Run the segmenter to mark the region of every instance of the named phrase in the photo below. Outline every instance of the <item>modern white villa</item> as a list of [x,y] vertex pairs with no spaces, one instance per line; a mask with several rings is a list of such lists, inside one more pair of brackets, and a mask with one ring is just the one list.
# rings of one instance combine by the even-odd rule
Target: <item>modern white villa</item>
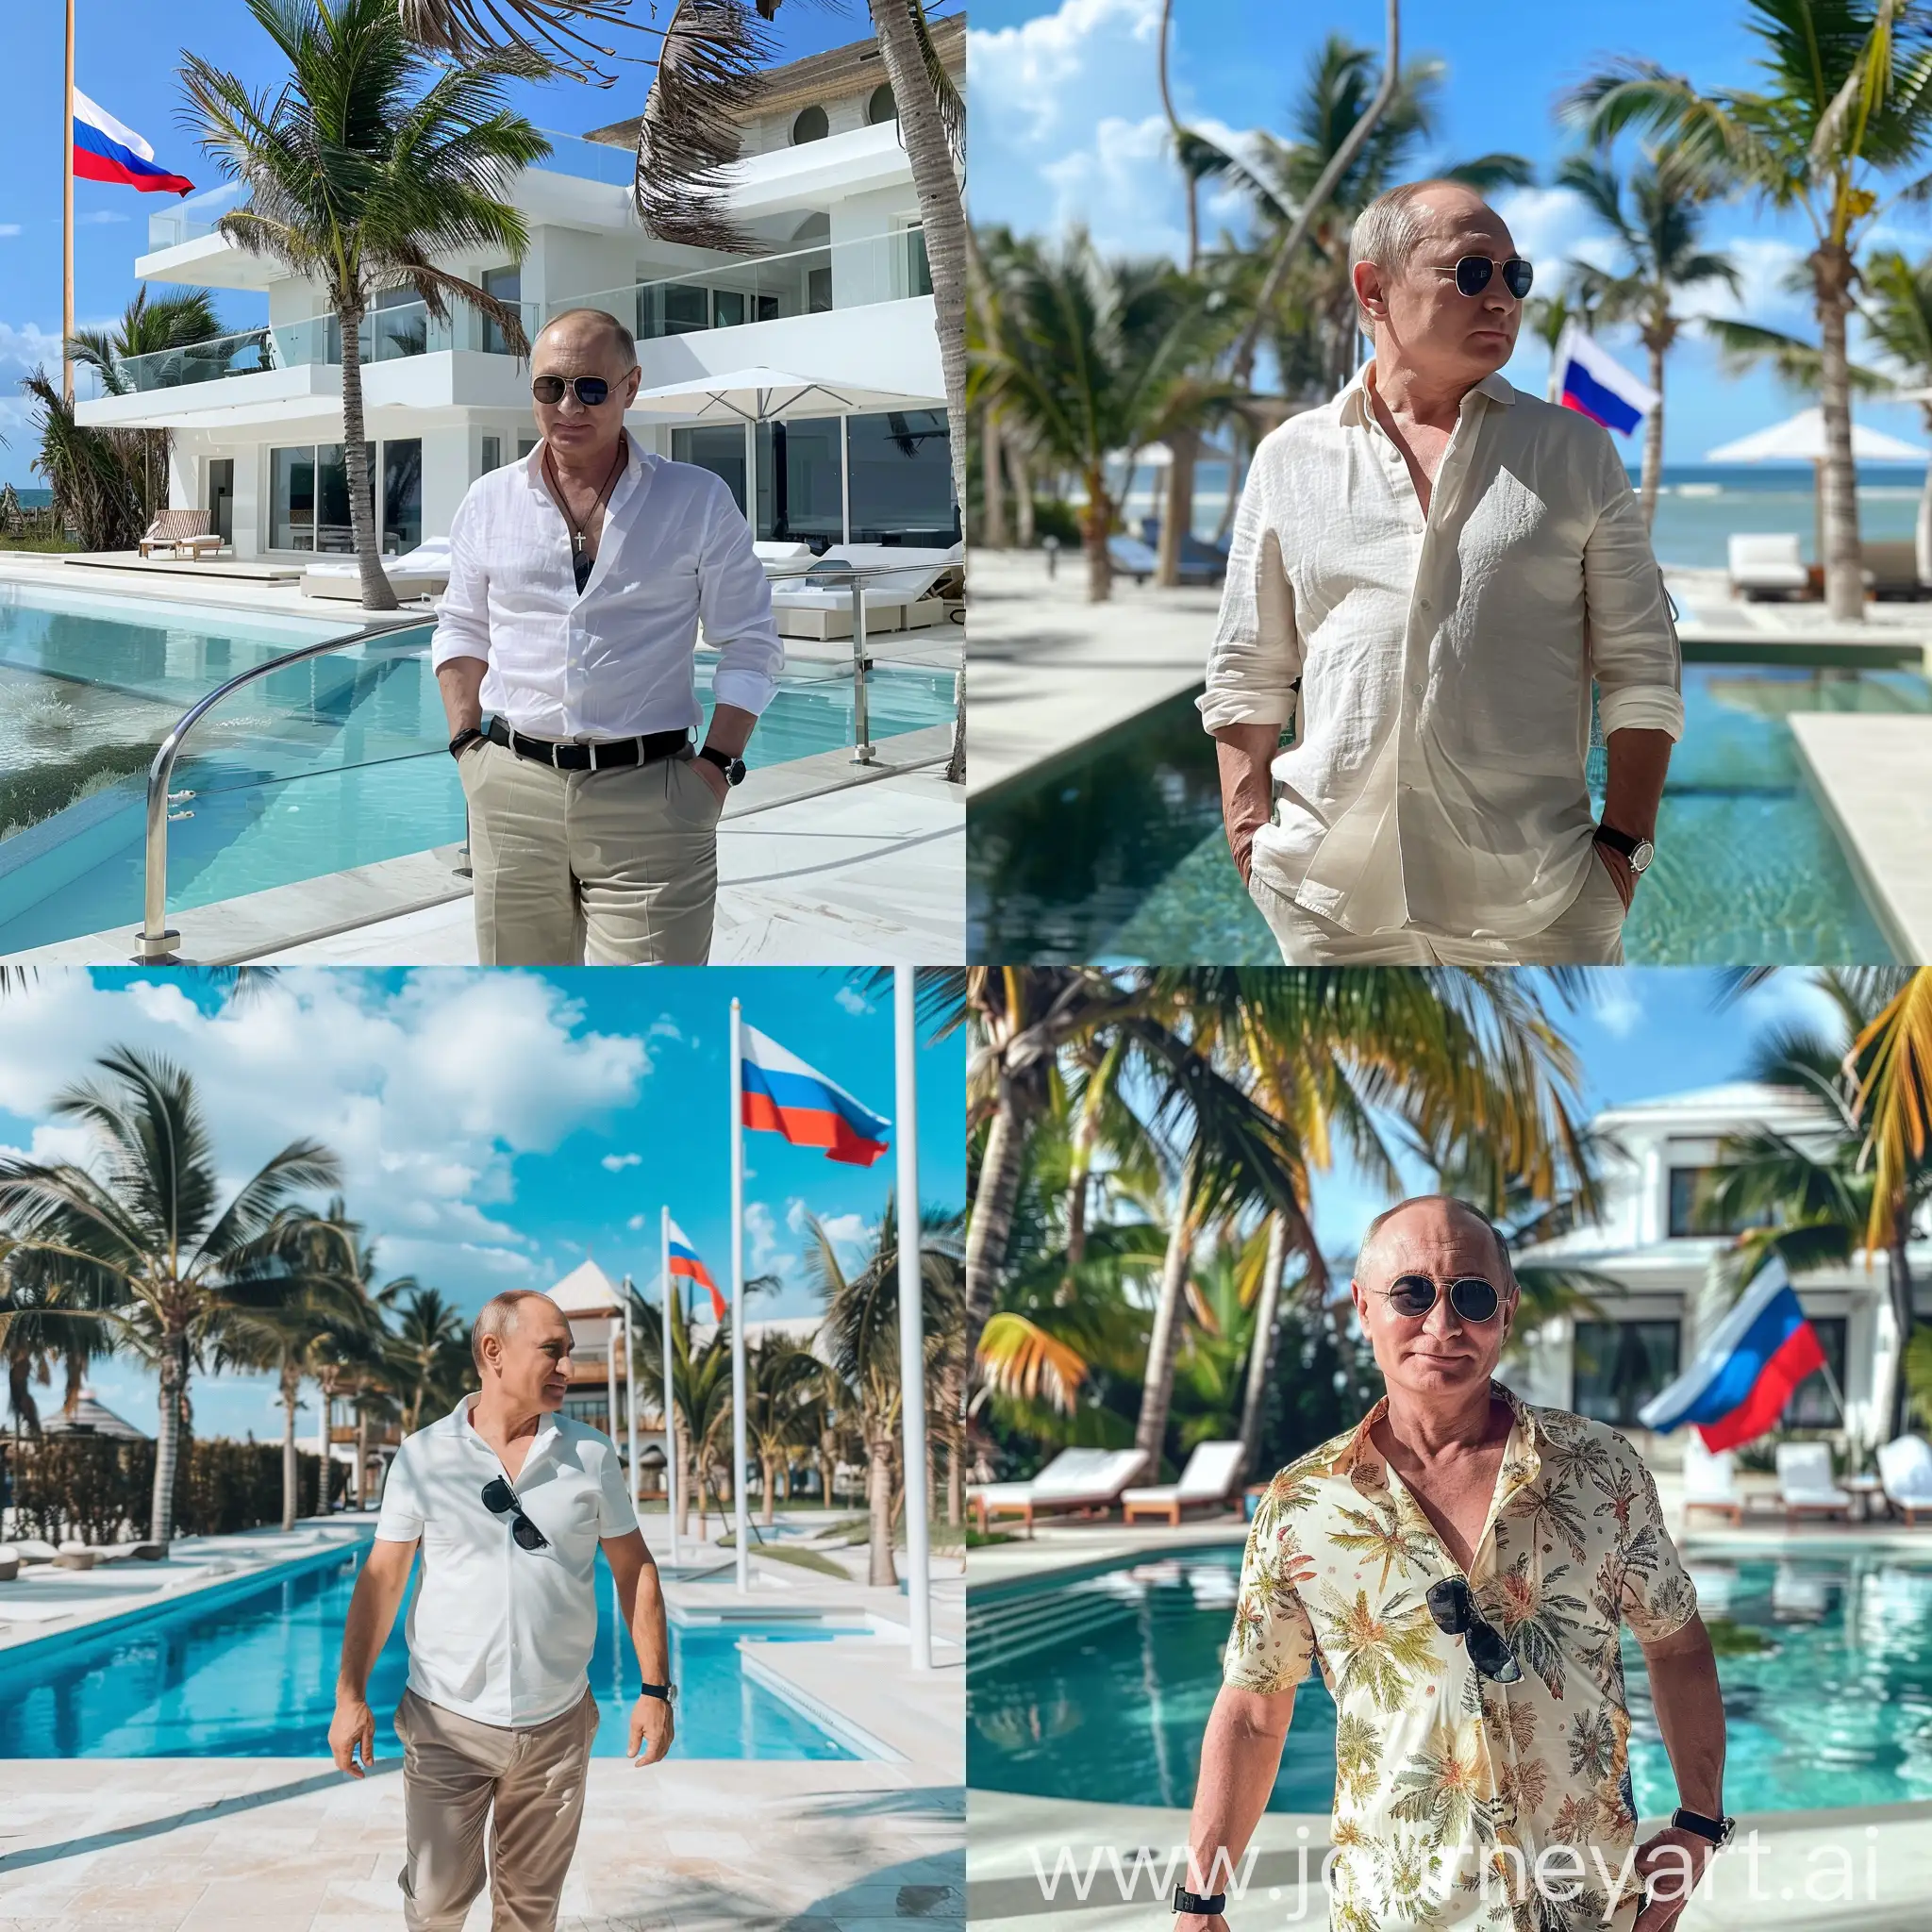
[[[1703,1231],[1692,1215],[1701,1179],[1721,1162],[1724,1139],[1767,1127],[1804,1145],[1825,1125],[1824,1112],[1799,1095],[1766,1085],[1737,1083],[1610,1108],[1591,1124],[1614,1150],[1604,1162],[1605,1204],[1600,1220],[1517,1254],[1518,1266],[1562,1263],[1604,1278],[1585,1285],[1603,1317],[1557,1317],[1530,1334],[1506,1377],[1528,1400],[1570,1408],[1610,1424],[1631,1437],[1660,1468],[1681,1461],[1683,1434],[1655,1438],[1637,1422],[1637,1411],[1688,1365],[1730,1304],[1715,1266],[1730,1242],[1727,1234]],[[1887,1257],[1882,1254],[1804,1274],[1795,1284],[1845,1401],[1845,1424],[1823,1374],[1813,1374],[1793,1395],[1784,1417],[1786,1426],[1848,1432],[1865,1445],[1885,1440],[1899,1367],[1899,1338],[1889,1299]],[[1932,1274],[1932,1240],[1919,1239],[1907,1248],[1915,1283]]]
[[[619,122],[582,138],[552,133],[553,156],[518,177],[512,193],[531,234],[524,260],[449,259],[443,265],[521,308],[528,333],[569,307],[602,307],[635,328],[644,390],[758,367],[924,405],[877,413],[825,412],[768,424],[697,422],[702,397],[684,417],[634,411],[631,425],[648,447],[725,475],[761,541],[806,542],[819,553],[839,542],[949,546],[958,540],[940,358],[917,197],[876,44],[867,40],[777,67],[745,129],[729,210],[759,252],[739,257],[666,244],[643,233],[630,198],[637,121]],[[205,509],[237,558],[289,562],[351,548],[341,404],[341,328],[312,284],[231,244],[213,225],[240,193],[228,183],[150,217],[147,251],[133,265],[141,282],[264,293],[267,325],[125,364],[131,392],[82,401],[77,417],[90,426],[166,427],[172,434],[171,506]],[[457,505],[477,476],[534,447],[527,370],[491,324],[463,308],[438,325],[408,290],[395,290],[364,325],[365,394],[381,548],[394,555],[446,533]],[[964,17],[933,23],[941,58],[964,84]]]

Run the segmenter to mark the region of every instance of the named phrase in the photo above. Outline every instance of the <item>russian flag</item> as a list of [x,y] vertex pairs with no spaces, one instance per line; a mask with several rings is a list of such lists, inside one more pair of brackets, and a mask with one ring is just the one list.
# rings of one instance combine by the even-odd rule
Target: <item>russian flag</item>
[[776,1132],[792,1144],[823,1148],[831,1159],[868,1167],[886,1151],[890,1122],[867,1109],[842,1090],[755,1028],[742,1026],[742,1125],[752,1129]]
[[1562,373],[1560,398],[1562,406],[1583,413],[1606,427],[1628,437],[1658,403],[1658,394],[1634,376],[1574,325],[1569,325],[1559,340],[1556,357]]
[[1733,1448],[1769,1432],[1776,1424],[1791,1395],[1806,1377],[1825,1364],[1824,1353],[1781,1262],[1774,1255],[1754,1278],[1690,1369],[1638,1412],[1642,1424],[1663,1434],[1688,1423],[1696,1425],[1707,1447],[1713,1451]]
[[712,1277],[692,1245],[675,1223],[668,1222],[669,1271],[673,1281],[689,1280],[708,1291],[715,1320],[722,1324],[725,1318],[726,1304]]
[[74,172],[77,177],[129,186],[142,192],[175,192],[184,196],[192,192],[192,182],[158,165],[149,143],[75,89],[74,92],[73,141]]

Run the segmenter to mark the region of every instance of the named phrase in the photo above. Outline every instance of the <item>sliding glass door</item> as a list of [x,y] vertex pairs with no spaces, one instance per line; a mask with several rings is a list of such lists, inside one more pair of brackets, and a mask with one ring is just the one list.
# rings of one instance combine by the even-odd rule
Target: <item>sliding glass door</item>
[[[344,445],[337,443],[271,449],[269,543],[270,550],[348,555],[354,548]],[[422,541],[422,440],[413,438],[390,440],[370,445],[372,515],[378,513],[378,548],[387,555],[413,549]]]

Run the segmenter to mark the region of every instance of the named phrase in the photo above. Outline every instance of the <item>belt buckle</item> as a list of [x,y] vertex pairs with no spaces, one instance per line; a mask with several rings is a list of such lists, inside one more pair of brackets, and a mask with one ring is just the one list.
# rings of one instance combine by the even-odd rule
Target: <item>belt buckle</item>
[[599,769],[598,757],[598,744],[596,741],[588,741],[587,745],[589,759],[589,771],[594,774]]

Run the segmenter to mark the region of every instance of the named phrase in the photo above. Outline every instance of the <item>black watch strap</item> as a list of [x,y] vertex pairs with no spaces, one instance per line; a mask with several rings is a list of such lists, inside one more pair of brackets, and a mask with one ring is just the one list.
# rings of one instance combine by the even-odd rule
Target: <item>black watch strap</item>
[[1727,1817],[1714,1819],[1681,1807],[1674,1811],[1671,1822],[1673,1828],[1685,1830],[1705,1838],[1714,1844],[1722,1846],[1727,1843],[1735,1827],[1735,1821]]
[[487,733],[479,726],[471,726],[458,733],[449,741],[448,749],[452,756],[459,758],[471,743],[486,739]]
[[1177,1882],[1174,1890],[1173,1907],[1174,1913],[1213,1916],[1224,1911],[1226,1897],[1224,1892],[1206,1895],[1194,1894]]
[[1606,845],[1627,859],[1633,858],[1642,841],[1609,825],[1606,823],[1599,823],[1594,833],[1595,841]]
[[670,1684],[656,1684],[641,1682],[640,1695],[654,1697],[668,1704],[675,1702],[675,1687]]
[[741,782],[747,771],[741,757],[707,745],[699,748],[696,755],[712,763],[724,774],[728,783],[734,786]]

